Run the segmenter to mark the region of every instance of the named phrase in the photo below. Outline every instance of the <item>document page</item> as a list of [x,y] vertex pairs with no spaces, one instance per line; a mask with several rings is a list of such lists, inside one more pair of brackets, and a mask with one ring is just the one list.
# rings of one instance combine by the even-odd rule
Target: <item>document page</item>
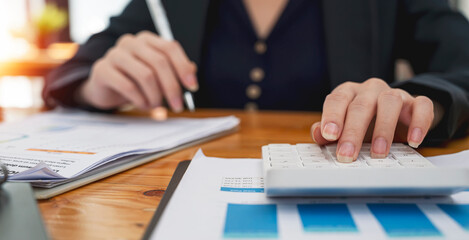
[[0,124],[0,159],[9,169],[12,180],[25,180],[30,182],[71,178],[107,163],[127,156],[139,154],[152,153],[173,148],[186,143],[204,138],[214,134],[235,128],[239,123],[238,119],[234,116],[214,118],[175,118],[164,121],[156,121],[149,118],[126,117],[78,112],[49,112],[36,115],[22,121],[4,124]]
[[422,198],[398,198],[394,197],[380,198],[267,198],[264,193],[263,184],[262,159],[227,159],[206,157],[200,150],[194,158],[174,193],[150,239],[199,239],[204,240],[227,239],[331,239],[371,239],[469,239],[469,192],[463,192],[450,197]]

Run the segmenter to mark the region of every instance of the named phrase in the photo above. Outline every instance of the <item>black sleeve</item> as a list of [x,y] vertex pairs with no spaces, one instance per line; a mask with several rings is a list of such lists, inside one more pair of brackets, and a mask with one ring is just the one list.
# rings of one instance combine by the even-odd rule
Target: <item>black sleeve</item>
[[408,81],[397,83],[392,86],[407,90],[410,94],[424,95],[442,104],[445,110],[445,114],[441,122],[430,132],[425,141],[426,144],[437,144],[459,135],[466,134],[469,117],[469,24],[467,20],[462,14],[451,9],[446,0],[403,0],[401,2],[396,31],[398,35],[396,46],[397,57],[409,60],[417,76]]
[[[110,19],[110,25],[103,31],[92,36],[85,44],[81,45],[75,56],[64,64],[49,74],[46,78],[45,86],[43,92],[43,97],[45,102],[48,107],[53,107],[58,105],[66,107],[82,107],[86,108],[86,106],[78,106],[73,97],[77,89],[90,74],[93,63],[102,57],[114,45],[119,37],[125,34],[135,34],[141,31],[146,30],[156,32],[149,12],[145,0],[132,0],[120,15]],[[89,108],[88,110],[97,110]]]

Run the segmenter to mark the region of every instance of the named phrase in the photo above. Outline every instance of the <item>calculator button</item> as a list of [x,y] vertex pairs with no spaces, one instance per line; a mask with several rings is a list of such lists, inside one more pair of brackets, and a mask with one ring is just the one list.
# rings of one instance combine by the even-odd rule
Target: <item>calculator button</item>
[[[362,153],[359,155],[363,158],[362,159],[366,160],[373,159],[378,159],[376,158],[372,158],[370,152],[365,152],[367,153]],[[386,158],[381,158],[384,159],[393,159],[390,153]]]
[[271,159],[271,163],[298,163],[301,161],[294,159]]
[[310,150],[316,150],[321,148],[317,145],[313,144],[298,144],[295,146],[299,149]]
[[306,159],[302,159],[303,163],[308,163],[319,164],[323,163],[324,164],[330,164],[330,163],[327,159],[315,158],[304,158]]
[[294,158],[298,156],[294,153],[292,152],[288,153],[290,152],[271,152],[270,155],[271,159],[272,157],[277,158]]
[[405,153],[412,154],[416,154],[418,153],[414,150],[407,147],[402,147],[404,148],[399,148],[391,149],[391,151],[393,154],[398,153]]
[[323,169],[330,168],[334,168],[337,167],[331,164],[306,164],[305,163],[304,168],[313,169]]
[[272,168],[279,169],[295,169],[302,168],[302,165],[294,164],[271,164]]
[[270,157],[270,161],[274,162],[285,161],[291,162],[296,160],[297,158],[288,157],[284,158],[278,157]]
[[398,164],[377,164],[369,167],[378,168],[398,168],[402,167]]
[[322,161],[329,161],[324,157],[301,157],[300,159],[303,161],[313,161],[317,160]]
[[365,161],[370,165],[371,164],[395,164],[396,162],[396,160],[388,158],[383,158],[385,159],[369,159]]
[[340,165],[339,168],[363,168],[363,166],[361,165]]
[[297,151],[300,153],[321,153],[322,151],[320,147],[316,145],[310,144],[297,144]]
[[423,163],[427,163],[428,161],[428,160],[420,158],[408,158],[404,159],[399,159],[399,161],[402,165],[402,163],[407,164],[412,164]]
[[396,153],[398,152],[393,152],[392,154],[396,159],[407,158],[417,158],[420,156],[414,153],[406,153],[402,152]]
[[299,156],[302,158],[325,158],[324,154],[320,153],[299,153]]
[[356,161],[349,163],[343,163],[336,161],[335,160],[335,164],[340,167],[348,167],[355,166],[353,167],[358,166],[358,167],[363,165],[362,164],[360,161]]
[[404,163],[406,162],[402,163],[401,161],[401,165],[407,168],[421,168],[434,167],[434,165],[430,163],[426,162],[422,163]]
[[336,149],[337,148],[337,144],[330,144],[325,146],[328,151],[330,151],[330,149]]
[[403,148],[407,148],[409,147],[401,143],[393,143],[390,147],[390,149]]
[[278,148],[280,149],[275,149],[269,150],[267,151],[271,153],[269,154],[276,153],[294,153],[292,149],[284,149]]

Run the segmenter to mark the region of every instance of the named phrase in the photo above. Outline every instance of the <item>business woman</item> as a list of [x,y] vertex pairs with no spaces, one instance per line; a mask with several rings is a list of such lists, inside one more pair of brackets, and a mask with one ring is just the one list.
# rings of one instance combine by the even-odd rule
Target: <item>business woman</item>
[[[441,142],[466,131],[469,115],[469,24],[461,14],[450,9],[446,0],[212,0],[163,0],[176,41],[166,41],[157,36],[145,0],[133,0],[119,16],[112,18],[108,28],[90,38],[87,43],[81,46],[76,56],[52,73],[47,80],[43,96],[49,106],[59,105],[97,110],[111,110],[129,102],[140,109],[150,109],[166,103],[176,112],[182,111],[181,86],[196,92],[195,99],[198,107],[299,110],[323,111],[321,122],[312,124],[312,137],[319,144],[338,142],[338,161],[350,162],[356,159],[367,132],[371,135],[373,157],[386,157],[393,141],[405,141],[415,148],[423,142]],[[416,73],[415,77],[404,82],[393,83],[396,58],[408,59]]]

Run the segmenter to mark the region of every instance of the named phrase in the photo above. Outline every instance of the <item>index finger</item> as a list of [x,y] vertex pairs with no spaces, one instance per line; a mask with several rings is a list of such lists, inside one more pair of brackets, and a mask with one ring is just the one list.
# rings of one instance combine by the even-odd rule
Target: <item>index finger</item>
[[341,85],[332,91],[326,98],[323,106],[323,110],[321,122],[321,134],[326,140],[330,141],[334,141],[338,140],[343,128],[346,114],[348,106],[353,99],[356,95],[355,87],[357,86],[357,83],[348,82]]
[[183,86],[192,91],[198,91],[198,84],[197,79],[195,74],[197,69],[196,66],[187,56],[181,45],[176,41],[167,41],[159,37],[155,34],[147,32],[143,32],[138,35],[140,36],[144,41],[152,47],[156,49],[166,55],[169,60],[171,64],[173,69],[183,85]]

